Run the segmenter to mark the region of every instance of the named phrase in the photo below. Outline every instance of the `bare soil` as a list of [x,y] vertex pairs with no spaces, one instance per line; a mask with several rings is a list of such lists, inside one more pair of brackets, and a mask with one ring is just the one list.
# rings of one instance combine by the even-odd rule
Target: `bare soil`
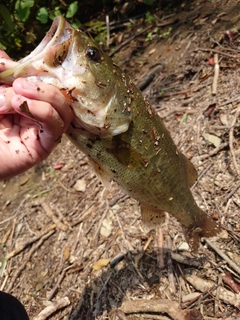
[[[164,120],[177,146],[196,166],[199,177],[192,190],[197,203],[209,214],[222,223],[223,231],[217,238],[202,241],[197,255],[188,251],[179,223],[170,216],[162,227],[152,232],[142,224],[138,203],[113,183],[110,191],[106,191],[95,175],[86,156],[73,146],[65,137],[48,159],[22,175],[0,183],[0,228],[1,250],[0,289],[13,294],[24,304],[31,319],[88,319],[151,319],[196,319],[240,319],[240,217],[239,213],[240,199],[240,160],[239,156],[240,132],[239,114],[240,110],[239,53],[240,5],[238,1],[195,1],[180,4],[168,17],[163,11],[158,11],[152,27],[137,37],[138,29],[119,32],[118,36],[124,35],[130,38],[135,32],[135,38],[119,50],[113,57],[137,84],[152,74],[151,82],[143,91]],[[76,190],[75,184],[79,180],[81,192]],[[216,83],[217,69],[219,65],[219,76]]]

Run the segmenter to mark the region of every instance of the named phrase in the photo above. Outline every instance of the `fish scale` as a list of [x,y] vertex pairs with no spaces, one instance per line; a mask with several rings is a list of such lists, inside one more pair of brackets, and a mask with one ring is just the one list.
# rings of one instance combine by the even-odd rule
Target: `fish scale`
[[[132,197],[140,202],[143,221],[149,225],[156,227],[164,221],[165,212],[172,214],[181,224],[187,240],[196,252],[201,237],[209,237],[219,234],[220,226],[197,206],[190,189],[197,177],[197,172],[192,164],[176,147],[169,133],[160,117],[129,78],[107,55],[103,53],[89,37],[79,30],[75,30],[67,23],[63,17],[56,17],[48,33],[39,45],[30,55],[19,61],[16,67],[0,73],[0,83],[11,83],[18,77],[24,77],[31,81],[42,81],[53,85],[60,89],[67,98],[75,113],[74,118],[66,134],[73,143],[88,156],[98,176],[106,187],[110,187],[111,180],[115,181]],[[31,117],[27,111],[26,116]]]

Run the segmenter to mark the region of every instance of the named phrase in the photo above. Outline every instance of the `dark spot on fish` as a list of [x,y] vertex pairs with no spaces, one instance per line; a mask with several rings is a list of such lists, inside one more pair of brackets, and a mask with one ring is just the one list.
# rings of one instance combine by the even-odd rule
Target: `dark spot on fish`
[[92,149],[93,146],[89,143],[87,143],[86,146],[90,149]]
[[106,130],[110,128],[111,127],[111,123],[110,122],[105,124],[104,123],[104,127]]
[[42,133],[45,131],[42,129],[40,129],[39,132]]
[[88,109],[87,112],[87,113],[92,115],[95,116],[95,115],[92,111]]
[[113,169],[110,170],[115,174],[118,173]]
[[101,82],[95,82],[96,84],[99,88],[103,88],[107,86],[107,85]]
[[86,49],[86,53],[85,53],[88,58],[92,61],[96,62],[100,62],[101,60],[101,55],[99,49],[98,49],[95,47],[89,47]]

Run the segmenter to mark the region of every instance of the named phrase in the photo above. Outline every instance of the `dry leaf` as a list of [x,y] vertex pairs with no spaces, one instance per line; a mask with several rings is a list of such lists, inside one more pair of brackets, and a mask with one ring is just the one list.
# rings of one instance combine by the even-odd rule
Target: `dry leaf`
[[62,169],[62,167],[66,164],[64,162],[60,162],[60,163],[55,164],[53,167],[54,170],[58,170]]
[[203,134],[204,139],[208,141],[209,143],[213,144],[216,148],[220,146],[221,142],[221,139],[218,137],[214,135],[206,133]]
[[104,259],[99,259],[98,261],[93,264],[93,269],[96,271],[101,270],[101,269],[109,264],[110,259],[102,258]]
[[81,192],[85,192],[86,188],[86,181],[84,179],[81,179],[77,180],[73,187],[74,187],[75,190]]
[[109,237],[111,235],[112,231],[112,221],[108,219],[104,219],[102,223],[101,229],[100,230],[100,234],[105,237]]
[[66,247],[63,252],[63,257],[65,261],[69,259],[70,253],[70,247]]
[[154,48],[150,50],[148,54],[151,55],[156,51],[156,48]]
[[210,117],[216,106],[216,103],[212,104],[211,104],[206,108],[208,109],[204,110],[203,115],[206,117]]

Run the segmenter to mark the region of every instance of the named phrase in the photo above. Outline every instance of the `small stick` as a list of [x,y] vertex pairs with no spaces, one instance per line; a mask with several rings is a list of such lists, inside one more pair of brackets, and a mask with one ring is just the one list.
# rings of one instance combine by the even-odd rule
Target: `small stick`
[[193,190],[196,186],[200,180],[206,173],[211,167],[212,169],[212,163],[211,163],[199,174],[197,179],[193,186],[192,185],[191,190]]
[[174,320],[185,320],[193,318],[192,316],[195,314],[195,317],[199,316],[199,320],[201,315],[200,312],[195,309],[189,310],[181,310],[179,307],[178,303],[176,301],[172,301],[165,299],[151,299],[149,300],[142,300],[126,301],[122,303],[121,310],[125,313],[129,314],[136,313],[160,313],[167,314]]
[[164,269],[165,266],[164,261],[164,243],[163,232],[161,227],[160,227],[156,229],[157,245],[157,258],[158,266],[161,270]]
[[45,234],[44,234],[38,242],[38,243],[33,246],[29,252],[27,257],[26,259],[17,270],[17,271],[13,277],[12,276],[12,280],[8,287],[6,291],[9,292],[10,292],[12,288],[16,283],[17,278],[18,278],[22,271],[25,267],[27,263],[30,259],[34,252],[41,246],[43,242],[55,232],[55,230],[52,230]]
[[229,142],[227,142],[220,144],[219,147],[218,147],[211,151],[207,154],[204,154],[199,157],[200,160],[204,160],[211,157],[212,156],[216,155],[218,152],[229,146]]
[[153,238],[152,234],[151,234],[148,239],[144,246],[143,251],[146,251],[150,243],[152,242]]
[[208,239],[205,239],[205,241],[213,250],[217,252],[217,254],[223,258],[228,264],[232,269],[234,269],[240,276],[240,267],[225,254],[215,245]]
[[202,48],[198,47],[200,48],[197,48],[197,52],[198,50],[200,51],[207,52],[211,52],[226,56],[232,58],[238,59],[240,57],[237,55],[232,55],[221,51],[214,49]]
[[51,315],[60,309],[61,309],[69,305],[70,303],[70,301],[68,297],[64,297],[52,303],[40,312],[37,316],[32,319],[35,320],[44,320],[48,318]]
[[229,131],[229,145],[230,149],[233,159],[233,163],[235,167],[235,169],[238,175],[239,175],[238,165],[237,164],[235,155],[233,145],[233,135],[234,127],[236,122],[239,117],[240,111],[240,107],[238,107],[238,108],[233,121],[231,125],[231,127]]
[[17,248],[19,249],[16,249],[11,252],[5,257],[7,260],[17,255],[18,254],[30,245],[38,240],[43,237],[50,232],[55,232],[56,225],[54,224],[47,229],[42,232],[37,236],[24,243]]
[[41,204],[41,205],[44,210],[46,214],[53,222],[54,223],[55,223],[58,228],[63,231],[67,231],[68,227],[65,224],[60,221],[58,217],[56,217],[56,216],[50,207],[47,203],[42,201]]
[[87,208],[78,219],[79,220],[74,221],[71,223],[71,227],[74,227],[82,222],[83,222],[83,221],[86,217],[90,215],[90,214],[93,210],[92,209],[93,205],[89,205],[91,206]]
[[187,256],[184,256],[180,254],[175,252],[171,252],[171,258],[177,262],[179,262],[179,263],[195,267],[199,268],[202,264],[203,263],[199,260],[201,259],[196,258],[192,258]]
[[107,45],[106,43],[107,47],[108,48],[109,48],[110,40],[110,32],[109,19],[109,15],[106,15],[106,23],[107,37]]
[[54,296],[56,292],[56,291],[63,279],[66,273],[66,269],[64,269],[57,282],[53,288],[50,292],[47,297],[47,300],[51,300]]
[[[216,295],[216,288],[219,286],[216,286],[214,282],[210,280],[205,280],[197,276],[196,274],[192,273],[185,273],[184,277],[189,283],[199,291],[204,292],[206,292],[206,290],[211,290],[211,295],[215,297]],[[229,290],[228,290],[223,287],[219,287],[219,299],[223,301],[227,304],[230,304],[234,306],[239,309],[240,309],[240,294],[235,294]]]
[[240,181],[232,190],[224,199],[222,203],[223,206],[232,196],[240,187]]
[[171,243],[171,239],[169,235],[167,235],[166,239],[167,257],[167,265],[168,277],[170,285],[170,287],[172,291],[172,293],[176,293],[176,288],[174,280],[173,269],[171,254],[171,247],[172,247]]
[[214,75],[212,87],[212,94],[215,95],[216,95],[217,91],[217,85],[219,74],[219,69],[220,69],[218,61],[218,54],[216,54],[218,53],[214,54]]

